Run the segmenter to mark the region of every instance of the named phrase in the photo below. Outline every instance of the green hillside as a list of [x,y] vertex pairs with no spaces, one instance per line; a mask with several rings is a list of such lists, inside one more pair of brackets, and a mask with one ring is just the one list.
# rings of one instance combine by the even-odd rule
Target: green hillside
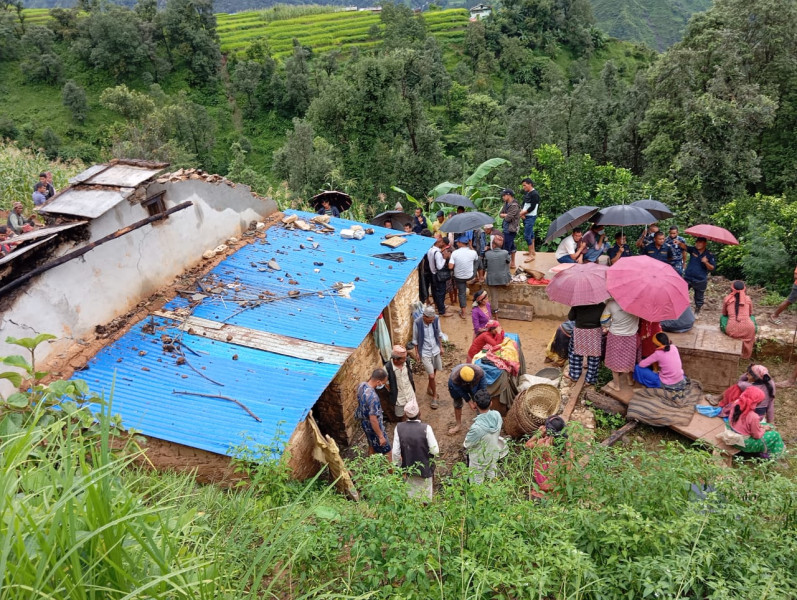
[[595,19],[600,29],[619,39],[641,42],[659,51],[663,51],[682,38],[684,29],[690,17],[695,13],[707,10],[712,5],[712,0],[591,0]]

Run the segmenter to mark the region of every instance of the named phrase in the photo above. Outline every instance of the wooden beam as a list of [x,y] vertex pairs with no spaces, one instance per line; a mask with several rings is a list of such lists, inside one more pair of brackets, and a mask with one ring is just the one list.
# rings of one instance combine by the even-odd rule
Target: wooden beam
[[626,435],[626,434],[638,426],[638,421],[633,420],[628,422],[622,427],[614,432],[607,438],[601,442],[601,445],[609,447],[614,444]]
[[171,208],[161,213],[149,217],[118,230],[106,236],[88,244],[72,252],[68,253],[25,274],[6,285],[0,288],[0,298],[6,293],[18,287],[32,278],[51,269],[81,256],[87,253],[98,246],[118,238],[155,221],[161,220],[174,213],[180,211],[193,205],[192,201],[186,201]]
[[581,375],[575,385],[571,388],[568,402],[561,415],[564,420],[568,421],[574,409],[585,383],[586,369],[582,371]]
[[625,417],[627,410],[627,406],[615,399],[599,392],[592,390],[588,390],[585,394],[586,399],[596,407],[610,414],[618,414]]

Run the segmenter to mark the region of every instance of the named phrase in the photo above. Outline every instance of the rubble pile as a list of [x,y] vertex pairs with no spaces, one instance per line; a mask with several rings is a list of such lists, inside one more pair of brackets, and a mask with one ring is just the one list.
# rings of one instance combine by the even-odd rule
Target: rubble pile
[[210,183],[223,183],[231,187],[235,188],[237,184],[220,175],[207,173],[200,169],[194,168],[188,169],[180,169],[170,173],[166,173],[160,176],[155,182],[162,184],[187,180],[201,180]]

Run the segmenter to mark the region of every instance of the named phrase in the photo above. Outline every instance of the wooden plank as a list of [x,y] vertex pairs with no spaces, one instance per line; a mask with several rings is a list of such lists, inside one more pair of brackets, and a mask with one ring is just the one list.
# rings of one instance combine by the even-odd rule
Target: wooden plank
[[500,319],[507,319],[527,321],[532,321],[534,316],[534,308],[530,305],[509,304],[501,302],[497,310],[497,317]]
[[613,445],[623,437],[629,432],[638,426],[639,422],[634,420],[629,422],[619,429],[615,431],[607,438],[600,443],[600,444],[608,447]]
[[398,236],[394,236],[380,242],[380,243],[391,248],[395,248],[407,242],[406,238]]
[[611,397],[627,406],[637,388],[635,388],[624,386],[618,391],[614,390],[607,386],[601,387],[601,392]]
[[627,411],[627,405],[611,397],[599,392],[592,390],[588,390],[585,394],[586,400],[596,407],[610,414],[617,414],[625,416]]
[[21,234],[7,240],[16,244],[52,235],[71,228],[88,223],[88,221],[79,221],[52,227],[44,227],[38,228],[26,233]]
[[38,241],[28,245],[20,249],[11,252],[5,256],[0,259],[0,265],[2,265],[12,261],[18,258],[22,255],[31,250],[55,238],[56,234],[49,237]]
[[563,411],[561,416],[565,421],[569,420],[572,413],[578,400],[585,383],[586,374],[586,370],[582,370],[582,374],[576,384],[571,388],[568,402]]
[[238,326],[226,323],[222,323],[192,316],[187,317],[170,311],[153,311],[153,315],[181,322],[180,328],[184,331],[193,330],[193,334],[219,341],[251,348],[300,359],[327,364],[343,365],[356,348],[332,346]]

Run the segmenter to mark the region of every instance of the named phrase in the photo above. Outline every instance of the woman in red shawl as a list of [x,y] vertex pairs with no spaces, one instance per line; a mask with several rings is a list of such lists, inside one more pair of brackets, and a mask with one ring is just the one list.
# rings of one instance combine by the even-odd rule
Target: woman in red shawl
[[728,317],[725,333],[730,337],[742,340],[743,344],[741,358],[751,358],[756,334],[756,327],[754,322],[751,318],[753,314],[753,308],[752,301],[745,291],[745,285],[743,281],[733,281],[731,293],[726,296],[723,302],[723,316]]
[[764,398],[764,393],[759,388],[751,386],[744,390],[737,400],[731,405],[728,423],[731,429],[745,437],[745,446],[737,446],[747,453],[757,453],[764,454],[766,458],[779,455],[784,449],[784,443],[779,433],[769,424],[761,424],[760,417],[754,410]]
[[504,332],[497,320],[489,320],[485,326],[486,330],[478,335],[474,340],[468,352],[468,363],[473,362],[473,357],[487,346],[498,346],[504,341]]

